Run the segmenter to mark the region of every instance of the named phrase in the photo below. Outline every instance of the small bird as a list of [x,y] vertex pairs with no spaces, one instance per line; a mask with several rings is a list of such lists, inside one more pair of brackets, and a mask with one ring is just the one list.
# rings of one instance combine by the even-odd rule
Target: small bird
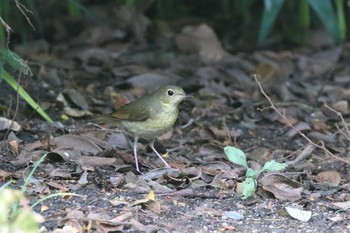
[[170,85],[166,85],[152,93],[142,97],[135,101],[127,104],[121,107],[114,112],[104,117],[107,122],[115,124],[120,129],[134,137],[133,145],[133,149],[137,171],[140,172],[138,162],[137,143],[140,137],[150,142],[149,144],[152,149],[162,161],[168,169],[169,165],[157,151],[154,146],[155,138],[170,130],[177,118],[178,114],[178,105],[186,98],[191,96],[187,95],[181,87]]

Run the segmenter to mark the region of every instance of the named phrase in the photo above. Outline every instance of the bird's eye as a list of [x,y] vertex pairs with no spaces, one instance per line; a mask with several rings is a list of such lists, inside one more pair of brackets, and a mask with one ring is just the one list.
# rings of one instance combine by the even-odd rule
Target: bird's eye
[[173,90],[169,89],[167,92],[168,97],[169,96],[173,96],[174,93]]

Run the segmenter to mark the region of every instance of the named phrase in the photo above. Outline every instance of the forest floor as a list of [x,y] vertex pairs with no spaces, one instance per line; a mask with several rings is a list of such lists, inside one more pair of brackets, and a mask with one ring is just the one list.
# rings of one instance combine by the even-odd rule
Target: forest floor
[[[135,41],[118,38],[120,31],[113,28],[90,27],[77,36],[52,45],[43,40],[15,46],[14,51],[27,60],[34,76],[21,78],[22,85],[55,120],[55,124],[47,124],[22,100],[18,100],[14,91],[10,90],[4,82],[0,82],[0,99],[3,106],[15,106],[4,117],[9,120],[15,111],[20,129],[12,129],[9,135],[5,126],[0,125],[0,185],[11,179],[16,181],[8,187],[20,188],[36,161],[46,154],[46,158],[39,166],[27,187],[26,196],[31,204],[52,193],[67,192],[82,195],[65,198],[59,197],[46,200],[33,209],[45,218],[40,225],[43,232],[84,232],[224,232],[350,232],[350,132],[348,127],[350,92],[350,43],[338,46],[328,45],[315,48],[300,47],[283,51],[261,50],[237,53],[225,51],[209,26],[203,25],[178,33],[170,39],[160,35],[154,46],[136,46]],[[162,152],[168,152],[165,158],[173,169],[167,169],[142,140],[139,146],[141,174],[136,173],[134,159],[128,135],[93,125],[99,117],[166,84],[177,84],[194,97],[181,102],[178,120],[172,130],[157,139],[156,147]],[[242,183],[246,177],[244,168],[229,161],[224,152],[225,146],[234,146],[244,151],[253,169],[259,169],[271,159],[288,165],[285,169],[276,173],[264,172],[258,177],[256,194],[246,199],[242,198]]]

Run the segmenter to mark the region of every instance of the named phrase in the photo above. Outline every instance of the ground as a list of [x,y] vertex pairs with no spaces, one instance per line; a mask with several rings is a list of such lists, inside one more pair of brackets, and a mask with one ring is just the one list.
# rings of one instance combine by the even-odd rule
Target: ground
[[[216,38],[201,41],[201,29],[214,33],[208,25],[203,24],[186,34],[179,32],[173,39],[159,37],[162,43],[147,47],[139,46],[135,41],[113,37],[113,28],[104,29],[111,33],[101,32],[99,28],[89,28],[77,37],[54,45],[42,40],[16,46],[13,50],[26,59],[33,73],[33,77],[21,77],[23,86],[55,120],[55,124],[48,124],[7,86],[4,81],[0,83],[0,99],[3,106],[18,106],[2,112],[5,120],[16,114],[20,130],[1,125],[0,159],[1,185],[11,180],[10,188],[18,189],[29,179],[25,195],[30,204],[52,193],[68,192],[80,195],[47,199],[35,207],[35,211],[44,217],[40,225],[43,232],[83,232],[223,232],[350,232],[349,206],[350,196],[349,120],[350,80],[350,43],[337,46],[330,44],[315,48],[297,47],[280,51],[264,50],[242,53],[227,52]],[[115,129],[109,124],[100,124],[99,117],[166,84],[180,85],[191,96],[179,105],[179,117],[172,130],[157,139],[156,146],[173,169],[168,169],[147,146],[146,140],[138,144],[141,175],[135,169],[135,163],[129,141],[131,137]],[[274,160],[288,165],[283,171],[263,172],[257,179],[257,190],[252,197],[242,198],[242,185],[246,169],[228,160],[224,152],[225,146],[235,146],[246,153],[249,167],[259,170],[266,162]],[[39,166],[32,177],[28,176],[34,165],[44,154],[46,159]],[[286,206],[307,212],[297,212],[297,219],[287,212]],[[194,51],[187,51],[185,44],[194,47]],[[200,35],[195,41],[188,35]],[[302,219],[310,212],[311,219]],[[94,37],[87,36],[92,30]]]

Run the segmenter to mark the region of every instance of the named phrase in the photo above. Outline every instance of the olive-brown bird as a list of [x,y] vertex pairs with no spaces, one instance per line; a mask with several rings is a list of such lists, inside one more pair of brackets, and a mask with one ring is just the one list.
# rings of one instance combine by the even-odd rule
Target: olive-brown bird
[[192,97],[187,95],[181,87],[171,85],[167,85],[160,88],[154,92],[145,96],[144,96],[137,100],[121,107],[114,112],[106,116],[105,119],[110,123],[114,124],[120,129],[132,135],[134,139],[133,145],[133,149],[137,171],[140,172],[138,162],[137,143],[140,137],[141,138],[148,140],[152,149],[163,162],[166,167],[170,168],[169,164],[167,163],[157,151],[154,146],[154,142],[156,137],[161,135],[171,129],[177,119],[178,113],[178,105],[187,97]]

